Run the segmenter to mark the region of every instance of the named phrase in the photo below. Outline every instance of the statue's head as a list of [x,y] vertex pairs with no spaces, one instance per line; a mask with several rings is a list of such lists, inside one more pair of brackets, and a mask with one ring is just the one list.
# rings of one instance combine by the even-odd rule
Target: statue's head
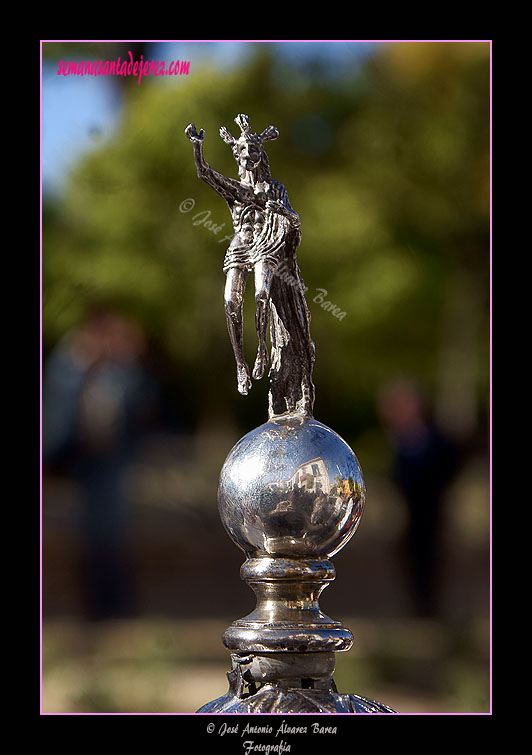
[[267,156],[263,146],[264,142],[275,139],[279,136],[279,132],[275,127],[269,126],[260,134],[252,133],[248,115],[240,114],[234,119],[241,131],[241,136],[237,139],[231,135],[229,131],[224,127],[220,127],[220,134],[224,141],[232,147],[233,154],[238,164],[240,169],[250,171],[258,168],[259,164],[263,163],[265,168],[269,171],[269,164]]

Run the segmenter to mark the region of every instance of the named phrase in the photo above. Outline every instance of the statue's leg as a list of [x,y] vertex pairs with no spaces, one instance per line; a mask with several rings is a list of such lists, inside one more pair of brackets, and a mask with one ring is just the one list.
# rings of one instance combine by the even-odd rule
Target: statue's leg
[[262,261],[255,264],[255,294],[256,316],[256,327],[258,339],[258,348],[257,355],[253,371],[253,379],[260,379],[264,374],[268,361],[267,336],[269,321],[269,306],[271,281],[274,273],[274,267],[268,262]]
[[250,372],[243,353],[243,300],[247,275],[244,270],[234,267],[228,270],[226,279],[225,294],[225,309],[227,325],[230,339],[233,349],[237,367],[237,380],[238,390],[242,395],[246,395],[252,386]]

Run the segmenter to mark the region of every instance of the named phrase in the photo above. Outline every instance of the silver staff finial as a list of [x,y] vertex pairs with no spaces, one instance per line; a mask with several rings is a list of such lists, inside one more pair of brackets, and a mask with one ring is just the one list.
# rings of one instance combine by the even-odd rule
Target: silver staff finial
[[[273,179],[263,143],[277,138],[279,131],[270,125],[260,135],[252,133],[248,115],[239,114],[235,119],[242,133],[238,140],[223,126],[219,135],[231,146],[238,165],[239,180],[230,179],[210,168],[203,155],[204,133],[190,123],[185,132],[192,142],[198,175],[228,203],[235,233],[224,258],[226,320],[237,368],[237,388],[244,396],[270,363],[269,421],[242,438],[230,452],[221,471],[218,495],[220,517],[230,537],[247,555],[240,573],[257,595],[257,609],[225,630],[223,642],[232,652],[232,670],[228,675],[230,686],[226,695],[203,706],[199,713],[378,713],[395,711],[382,704],[354,695],[337,693],[333,680],[334,652],[348,650],[353,642],[350,631],[321,612],[318,601],[321,592],[334,578],[336,570],[329,559],[347,543],[357,529],[364,508],[365,490],[360,466],[351,448],[332,430],[313,418],[314,390],[312,375],[315,353],[310,333],[310,317],[296,255],[301,238],[299,215],[291,208],[284,185]],[[258,347],[253,372],[249,369],[243,351],[243,302],[247,276],[254,275]],[[269,328],[271,352],[266,348]]]

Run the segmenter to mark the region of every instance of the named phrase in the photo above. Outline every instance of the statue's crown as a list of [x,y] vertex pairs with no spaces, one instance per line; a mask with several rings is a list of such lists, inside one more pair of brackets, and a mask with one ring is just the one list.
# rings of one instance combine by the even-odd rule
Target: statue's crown
[[[279,136],[279,132],[277,128],[270,125],[260,134],[252,134],[251,126],[249,116],[244,114],[238,114],[234,120],[235,120],[241,131],[241,138],[243,137],[255,140],[261,144],[266,141],[274,140]],[[233,137],[226,127],[222,126],[220,129],[220,134],[224,141],[231,146],[235,144],[238,140]]]

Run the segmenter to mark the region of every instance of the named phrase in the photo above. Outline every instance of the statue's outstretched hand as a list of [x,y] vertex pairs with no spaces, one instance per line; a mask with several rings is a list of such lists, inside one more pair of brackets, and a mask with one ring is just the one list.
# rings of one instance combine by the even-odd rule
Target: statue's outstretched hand
[[205,133],[204,129],[201,129],[199,134],[198,134],[194,123],[190,123],[185,130],[185,133],[191,142],[203,143]]

